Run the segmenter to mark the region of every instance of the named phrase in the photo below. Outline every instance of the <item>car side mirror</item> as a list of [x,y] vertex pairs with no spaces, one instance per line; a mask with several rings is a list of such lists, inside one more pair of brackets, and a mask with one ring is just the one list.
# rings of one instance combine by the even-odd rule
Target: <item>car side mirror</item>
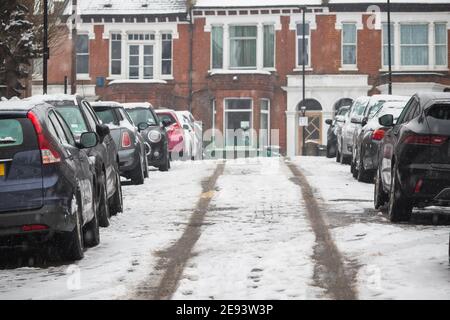
[[100,137],[102,139],[109,134],[110,134],[110,128],[106,125],[102,124],[98,124],[96,128],[97,133]]
[[148,123],[142,122],[138,124],[138,129],[139,131],[143,131],[147,129],[148,127],[149,129],[149,127]]
[[82,134],[81,133],[79,145],[80,149],[86,149],[96,147],[99,142],[99,136],[94,132],[86,132]]
[[390,127],[394,126],[394,119],[393,115],[389,114],[387,114],[383,116],[378,119],[380,125],[386,127]]
[[190,127],[186,124],[184,124],[183,127],[184,130],[186,130],[190,131]]
[[351,123],[357,124],[361,124],[361,122],[358,118],[354,117],[355,118],[351,118]]
[[332,125],[332,120],[330,119],[326,119],[325,122],[327,125]]
[[361,122],[361,125],[364,126],[368,123],[368,118],[366,117],[364,117]]

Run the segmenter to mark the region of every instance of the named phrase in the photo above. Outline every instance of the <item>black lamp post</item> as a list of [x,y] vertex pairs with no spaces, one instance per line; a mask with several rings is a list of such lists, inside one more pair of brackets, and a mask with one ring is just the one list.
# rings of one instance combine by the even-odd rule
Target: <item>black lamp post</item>
[[48,0],[44,0],[43,3],[43,57],[43,94],[47,94],[48,80],[48,61],[49,57],[48,38]]
[[[302,126],[302,155],[305,156],[306,154],[305,138],[306,128],[305,126]],[[305,117],[306,115],[306,106],[301,106],[302,117]]]
[[392,96],[392,62],[391,41],[391,13],[390,0],[387,0],[387,23],[388,43],[388,65],[389,70],[388,73],[388,94]]
[[[300,8],[302,12],[302,34],[303,32],[302,39],[302,75],[302,103],[301,107],[302,117],[306,117],[306,107],[305,103],[306,95],[306,88],[305,84],[306,76],[306,53],[307,55],[306,46],[306,12],[307,8],[304,6],[302,7],[300,7]],[[305,140],[305,126],[303,126],[302,131],[302,155],[306,155]]]

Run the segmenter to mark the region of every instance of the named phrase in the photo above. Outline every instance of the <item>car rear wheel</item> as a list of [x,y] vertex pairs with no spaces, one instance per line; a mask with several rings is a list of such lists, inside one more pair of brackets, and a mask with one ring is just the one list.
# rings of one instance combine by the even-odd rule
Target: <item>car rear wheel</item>
[[71,203],[70,212],[75,218],[75,225],[74,230],[68,233],[63,235],[63,244],[60,248],[61,252],[61,257],[68,260],[72,261],[77,260],[81,260],[84,256],[84,242],[82,228],[81,213],[82,211],[80,197],[78,194],[74,194]]
[[96,207],[95,202],[93,205],[94,215],[93,219],[88,223],[86,224],[84,228],[84,232],[83,236],[84,242],[87,247],[94,247],[100,244],[100,234],[98,218],[96,210]]
[[166,172],[169,170],[170,166],[170,159],[168,155],[167,154],[166,152],[165,160],[163,165],[159,166],[159,171]]
[[388,195],[384,190],[380,171],[377,171],[376,177],[375,177],[374,198],[374,205],[375,209],[379,209],[381,207],[385,205],[388,200]]
[[148,166],[149,168],[148,164],[148,161],[147,156],[144,156],[144,178],[149,178],[149,171]]
[[399,183],[395,169],[391,176],[391,186],[388,211],[389,218],[391,222],[400,222],[409,221],[412,211],[412,205],[410,201],[404,196]]
[[109,206],[107,194],[106,179],[104,173],[103,176],[100,181],[100,184],[99,201],[98,211],[99,215],[98,214],[99,220],[99,225],[102,227],[108,227],[110,224],[109,220],[110,216]]
[[130,174],[132,184],[136,185],[140,185],[144,184],[145,175],[144,173],[144,169],[141,161],[140,160],[139,164]]
[[371,170],[365,170],[364,166],[363,157],[364,157],[363,150],[361,150],[361,156],[358,167],[357,174],[357,180],[361,182],[365,182],[370,183],[368,182],[373,182],[374,176]]
[[339,164],[341,157],[341,152],[340,154],[339,150],[337,150],[336,158],[336,162],[338,162]]
[[114,196],[113,195],[113,200],[111,205],[110,207],[110,211],[111,215],[116,215],[120,212],[123,212],[123,202],[122,187],[119,174],[117,174],[116,181],[116,187],[117,189]]

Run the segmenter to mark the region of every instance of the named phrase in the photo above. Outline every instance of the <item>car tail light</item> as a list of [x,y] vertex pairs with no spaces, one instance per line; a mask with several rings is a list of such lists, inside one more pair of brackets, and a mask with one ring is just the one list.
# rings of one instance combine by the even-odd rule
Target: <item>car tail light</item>
[[423,184],[423,179],[419,179],[417,183],[416,184],[414,191],[414,193],[419,193],[421,191]]
[[129,133],[125,131],[125,132],[122,133],[122,140],[121,144],[123,148],[127,148],[131,146],[132,145],[131,140]]
[[424,135],[409,135],[404,139],[404,143],[407,144],[428,145],[441,145],[445,143],[448,139],[449,138],[444,136]]
[[40,231],[49,229],[48,226],[44,225],[26,225],[22,226],[22,231],[25,232]]
[[42,161],[43,165],[61,162],[61,158],[59,154],[51,145],[47,138],[44,134],[42,127],[37,117],[34,113],[30,111],[27,115],[28,119],[32,122],[38,138],[38,142],[39,148],[41,152]]
[[383,129],[378,129],[374,131],[372,135],[372,140],[380,141],[384,138],[385,134],[385,130]]

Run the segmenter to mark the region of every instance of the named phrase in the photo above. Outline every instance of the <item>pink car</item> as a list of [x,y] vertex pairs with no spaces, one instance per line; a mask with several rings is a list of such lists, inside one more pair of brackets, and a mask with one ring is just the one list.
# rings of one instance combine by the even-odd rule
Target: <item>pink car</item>
[[167,109],[159,109],[155,111],[160,119],[161,123],[165,126],[168,134],[169,143],[168,145],[169,151],[172,157],[176,154],[180,157],[183,157],[184,153],[184,131],[182,126],[174,110]]

